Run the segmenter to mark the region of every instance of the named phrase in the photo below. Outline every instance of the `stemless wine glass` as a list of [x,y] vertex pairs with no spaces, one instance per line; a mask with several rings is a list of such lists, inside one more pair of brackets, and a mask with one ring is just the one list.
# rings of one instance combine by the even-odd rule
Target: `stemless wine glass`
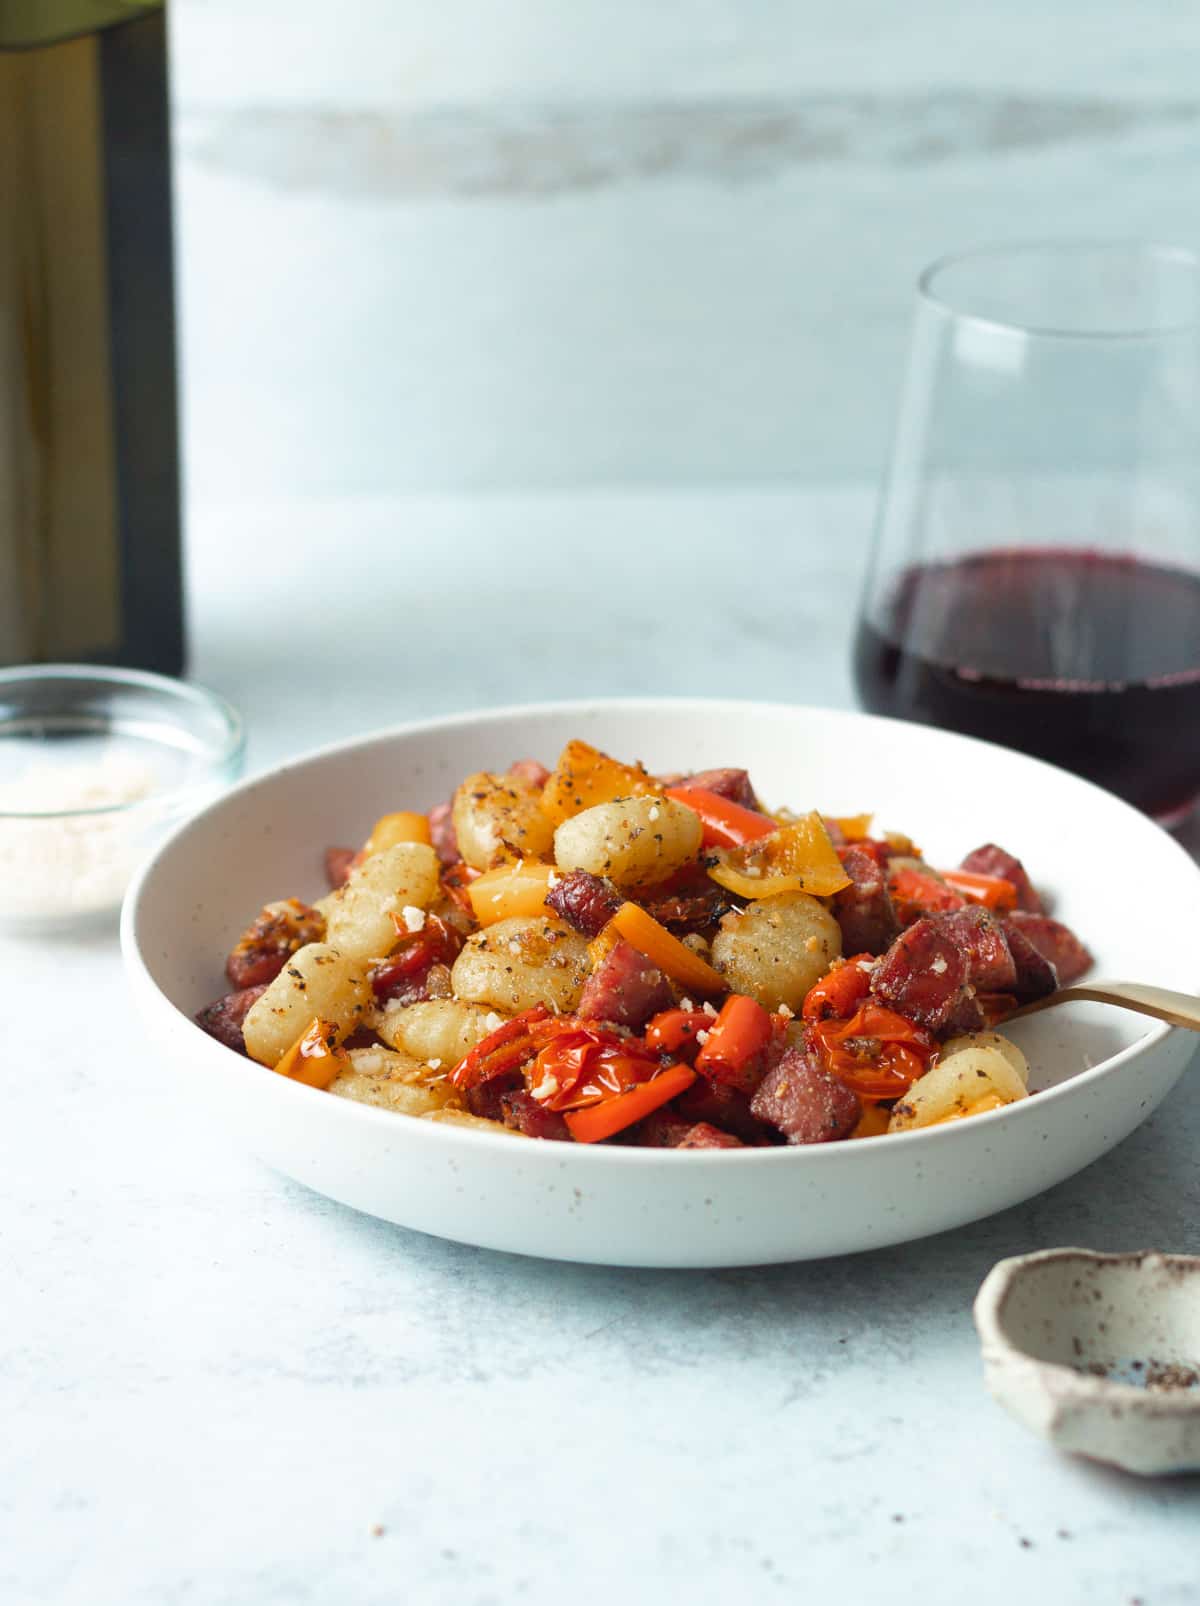
[[1180,822],[1200,796],[1200,263],[1185,249],[1102,241],[1019,245],[944,259],[922,275],[909,363],[854,648],[858,693],[866,708],[995,740],[1070,768],[1127,798],[1165,823]]

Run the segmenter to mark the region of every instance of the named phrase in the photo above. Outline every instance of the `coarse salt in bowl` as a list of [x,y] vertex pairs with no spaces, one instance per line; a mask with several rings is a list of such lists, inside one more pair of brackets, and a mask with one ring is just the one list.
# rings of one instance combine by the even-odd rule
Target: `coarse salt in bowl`
[[215,797],[240,773],[244,745],[241,719],[227,703],[202,689],[150,673],[88,666],[49,665],[0,670],[0,922],[13,929],[55,931],[113,915],[139,862],[168,827]]

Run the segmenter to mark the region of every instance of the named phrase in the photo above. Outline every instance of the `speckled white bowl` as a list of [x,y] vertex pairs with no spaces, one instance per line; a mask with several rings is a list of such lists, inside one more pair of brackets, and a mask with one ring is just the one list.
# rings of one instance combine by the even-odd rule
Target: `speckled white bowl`
[[983,1283],[974,1307],[989,1390],[1010,1413],[1059,1448],[1145,1475],[1200,1470],[1200,1386],[1147,1387],[1155,1369],[1173,1366],[1192,1372],[1200,1366],[1200,1257],[1167,1255],[1151,1252],[1108,1254],[1064,1247],[1000,1261]]
[[[552,762],[571,736],[667,771],[744,764],[768,801],[844,814],[877,809],[881,826],[912,832],[937,862],[954,863],[983,840],[998,839],[1021,857],[1095,953],[1099,975],[1146,976],[1146,931],[1154,930],[1153,981],[1195,991],[1194,910],[1200,901],[1200,869],[1163,830],[1110,794],[1027,756],[924,727],[839,711],[698,699],[563,704],[464,715],[355,739],[292,761],[233,790],[176,834],[145,869],[126,900],[121,934],[133,993],[160,1054],[160,1073],[178,1078],[181,1120],[207,1107],[231,1134],[285,1173],[338,1200],[409,1227],[493,1248],[572,1260],[647,1266],[719,1266],[805,1259],[885,1246],[969,1222],[1030,1197],[1097,1159],[1145,1119],[1169,1091],[1196,1048],[1188,1033],[1098,1004],[1066,1004],[1012,1028],[1030,1060],[1035,1098],[948,1127],[802,1149],[675,1151],[540,1142],[420,1121],[318,1092],[233,1055],[193,1025],[192,1013],[224,990],[223,958],[247,921],[267,899],[322,892],[321,852],[328,843],[363,841],[377,815],[400,806],[426,808],[446,797],[465,774],[531,755]],[[1137,866],[1136,876],[1097,873],[1107,862]]]

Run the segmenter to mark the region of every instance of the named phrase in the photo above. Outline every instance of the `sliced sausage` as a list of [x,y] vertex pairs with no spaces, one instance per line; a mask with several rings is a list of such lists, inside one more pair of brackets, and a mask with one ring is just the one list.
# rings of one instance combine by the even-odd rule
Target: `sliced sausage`
[[265,905],[231,951],[226,962],[226,974],[233,987],[240,990],[269,983],[279,974],[292,954],[308,944],[321,941],[325,934],[325,919],[313,908],[294,898]]
[[802,1049],[790,1048],[760,1086],[751,1102],[751,1113],[779,1130],[790,1144],[811,1144],[836,1141],[847,1136],[857,1123],[861,1113],[861,1102],[855,1093],[827,1073]]
[[266,989],[266,984],[248,987],[221,997],[200,1010],[194,1018],[202,1030],[226,1046],[243,1055],[247,1054],[243,1033],[243,1024],[248,1011]]
[[874,967],[871,980],[871,991],[897,1012],[937,1033],[945,1031],[972,993],[967,955],[935,919],[926,915],[907,928]]
[[561,874],[546,896],[546,903],[559,917],[588,938],[596,937],[621,906],[623,899],[613,884],[606,879],[581,870]]
[[1009,992],[1016,982],[1016,967],[1004,931],[999,922],[988,910],[978,906],[969,907],[935,917],[936,923],[963,951],[967,958],[969,979],[973,987],[983,992]]
[[978,848],[966,856],[961,863],[961,868],[971,872],[1003,878],[1011,882],[1016,889],[1018,909],[1038,914],[1043,911],[1042,901],[1020,860],[994,843],[988,843]]
[[858,845],[850,845],[839,852],[843,867],[853,883],[833,896],[831,908],[842,932],[842,951],[846,954],[883,954],[899,934],[901,927],[887,884],[886,871],[874,853]]
[[706,790],[749,809],[762,810],[747,771],[741,768],[720,767],[690,774],[683,783]]
[[1060,985],[1065,986],[1080,978],[1093,965],[1093,958],[1089,951],[1066,925],[1045,915],[1018,910],[1008,917],[1009,928],[1017,928],[1054,967]]
[[1058,975],[1052,962],[1047,959],[1022,928],[1010,917],[1001,922],[1016,967],[1017,977],[1011,991],[1023,1003],[1054,993],[1058,985]]
[[618,941],[584,983],[577,1012],[580,1018],[605,1021],[631,1028],[641,1027],[655,1014],[669,1007],[674,999],[667,976],[628,942]]

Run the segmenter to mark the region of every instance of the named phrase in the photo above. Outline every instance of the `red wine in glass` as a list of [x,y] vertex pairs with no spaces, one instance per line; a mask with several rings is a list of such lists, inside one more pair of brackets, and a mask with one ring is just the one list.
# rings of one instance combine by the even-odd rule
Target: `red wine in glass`
[[854,667],[860,699],[871,712],[911,719],[1014,747],[1086,776],[1168,824],[1182,820],[1200,797],[1200,575],[1179,567],[1077,547],[993,550],[902,569],[859,625]]

